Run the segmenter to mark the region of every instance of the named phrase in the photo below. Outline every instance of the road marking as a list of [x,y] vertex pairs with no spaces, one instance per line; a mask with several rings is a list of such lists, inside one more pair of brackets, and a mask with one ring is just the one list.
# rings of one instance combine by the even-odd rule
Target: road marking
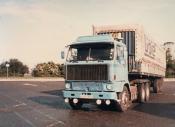
[[47,125],[47,127],[53,127],[59,124],[65,125],[63,121],[57,121],[51,124]]
[[13,105],[13,107],[15,107],[24,106],[28,104],[24,103],[19,103],[21,104]]
[[18,112],[14,112],[16,115],[27,123],[33,127],[38,127],[35,125],[30,121],[23,116],[19,113]]
[[[55,122],[49,125],[48,126],[48,127],[52,127],[58,124],[66,125],[65,124],[63,121],[58,120],[52,116],[37,109],[35,109],[31,106],[26,104],[27,105],[27,107],[34,111],[38,113],[42,116],[44,116],[50,119],[51,120],[55,121]],[[33,123],[27,119],[22,116],[22,115],[17,112],[14,112],[15,114],[29,124],[33,127],[37,127],[34,125],[33,124]],[[22,101],[15,99],[12,97],[8,95],[1,95],[4,96],[12,100],[17,102],[18,104],[19,102],[18,106],[23,105],[25,105],[25,103],[22,102]]]
[[36,112],[37,112],[42,115],[50,119],[50,120],[54,120],[55,122],[47,126],[47,127],[51,127],[55,125],[60,124],[64,125],[66,124],[62,121],[58,120],[50,115],[43,112],[39,110],[36,109],[32,109]]
[[39,85],[34,84],[26,83],[23,85],[28,86],[34,86],[35,87]]

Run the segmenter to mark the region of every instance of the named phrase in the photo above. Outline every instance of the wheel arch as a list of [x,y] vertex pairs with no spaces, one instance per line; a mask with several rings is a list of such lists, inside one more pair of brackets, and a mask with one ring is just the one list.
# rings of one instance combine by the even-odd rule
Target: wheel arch
[[130,100],[131,98],[131,92],[129,83],[125,83],[124,86],[127,87],[128,91],[130,95]]

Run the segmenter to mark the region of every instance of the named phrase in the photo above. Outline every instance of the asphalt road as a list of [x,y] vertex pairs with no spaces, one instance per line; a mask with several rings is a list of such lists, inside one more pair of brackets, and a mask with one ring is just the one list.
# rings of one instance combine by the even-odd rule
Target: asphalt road
[[157,94],[151,94],[151,98],[149,102],[145,104],[139,104],[135,103],[126,113],[122,113],[115,111],[105,111],[100,109],[95,105],[90,104],[84,105],[82,110],[72,110],[69,106],[65,104],[63,99],[61,90],[65,87],[63,82],[35,82],[23,81],[21,82],[0,82],[0,127],[175,127],[175,82],[165,82],[161,93]]

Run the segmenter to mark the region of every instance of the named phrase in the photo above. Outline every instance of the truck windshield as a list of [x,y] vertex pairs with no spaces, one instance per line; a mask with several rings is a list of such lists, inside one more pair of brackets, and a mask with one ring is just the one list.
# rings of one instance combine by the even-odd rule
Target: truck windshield
[[77,45],[74,45],[70,46],[68,54],[67,61],[87,61],[104,60],[111,60],[113,59],[114,45],[112,44],[98,44],[100,45],[94,44],[81,44]]

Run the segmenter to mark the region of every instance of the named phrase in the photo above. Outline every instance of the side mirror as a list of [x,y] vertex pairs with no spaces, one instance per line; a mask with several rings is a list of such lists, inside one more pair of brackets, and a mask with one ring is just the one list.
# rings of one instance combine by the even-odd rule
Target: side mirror
[[61,51],[61,58],[64,59],[65,57],[65,55],[64,51]]

